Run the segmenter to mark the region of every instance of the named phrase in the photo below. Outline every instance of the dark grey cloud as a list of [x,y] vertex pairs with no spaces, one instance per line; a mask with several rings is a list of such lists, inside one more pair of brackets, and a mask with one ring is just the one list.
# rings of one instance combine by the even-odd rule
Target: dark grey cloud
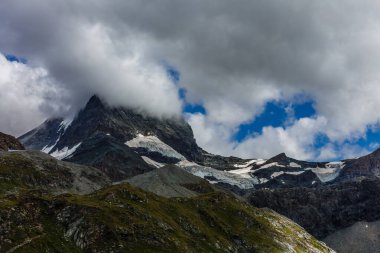
[[102,20],[102,14],[95,20],[95,13],[103,8],[101,2],[93,4],[99,8],[93,10],[75,1],[69,1],[65,3],[56,3],[36,0],[26,4],[21,1],[4,1],[4,11],[1,16],[2,25],[0,29],[4,39],[0,47],[0,51],[25,56],[32,66],[40,66],[46,69],[49,73],[69,94],[63,101],[56,101],[60,103],[73,105],[72,111],[76,110],[94,93],[104,97],[110,104],[131,106],[159,116],[166,115],[179,115],[181,106],[177,93],[177,88],[170,80],[163,65],[159,60],[147,57],[143,33],[129,31],[125,33],[116,31],[118,24],[112,24],[110,20]]

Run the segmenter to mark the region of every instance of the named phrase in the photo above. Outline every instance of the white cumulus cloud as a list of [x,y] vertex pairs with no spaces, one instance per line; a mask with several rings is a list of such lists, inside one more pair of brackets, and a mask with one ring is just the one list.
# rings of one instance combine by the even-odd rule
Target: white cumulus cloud
[[[203,103],[207,112],[207,119],[198,119],[198,123],[191,121],[194,126],[205,126],[205,132],[195,130],[198,140],[219,153],[232,150],[223,148],[217,149],[220,139],[211,137],[220,131],[227,135],[221,137],[230,145],[237,145],[231,138],[239,125],[252,120],[263,111],[264,105],[270,100],[291,100],[296,94],[303,93],[313,99],[317,115],[308,120],[317,127],[305,125],[301,119],[292,126],[264,129],[262,136],[250,137],[251,142],[246,141],[242,154],[249,153],[256,156],[268,154],[283,148],[301,157],[310,157],[312,152],[304,142],[315,139],[316,128],[325,134],[335,143],[342,143],[362,137],[368,128],[380,122],[380,100],[378,96],[380,89],[380,15],[380,3],[376,0],[332,0],[310,1],[255,0],[217,1],[205,0],[183,1],[157,0],[148,3],[136,0],[124,1],[93,0],[89,2],[72,0],[62,1],[38,0],[3,0],[0,12],[0,52],[23,56],[28,59],[31,68],[42,67],[67,96],[55,102],[58,107],[69,104],[73,112],[81,107],[94,92],[101,95],[111,104],[133,107],[159,117],[179,115],[182,106],[177,94],[178,88],[166,74],[165,65],[171,65],[182,73],[179,86],[187,90],[188,102]],[[32,118],[37,118],[57,112],[41,106]],[[301,138],[291,131],[299,126],[306,135]],[[326,149],[321,157],[331,157],[333,153]],[[25,93],[20,93],[19,98],[27,100]],[[274,145],[270,153],[267,142]],[[319,119],[325,119],[322,127]],[[280,144],[272,141],[279,138]],[[234,147],[235,152],[243,148]]]

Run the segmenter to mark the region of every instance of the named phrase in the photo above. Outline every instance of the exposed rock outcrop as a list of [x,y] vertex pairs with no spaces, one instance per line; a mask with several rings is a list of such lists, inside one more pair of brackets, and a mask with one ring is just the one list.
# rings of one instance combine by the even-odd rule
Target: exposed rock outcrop
[[14,137],[10,135],[5,134],[0,132],[0,151],[17,150],[23,150],[25,149],[23,145],[23,144]]
[[376,178],[360,180],[312,188],[299,187],[283,189],[264,189],[253,191],[248,197],[248,201],[255,206],[262,207],[268,207],[293,220],[299,224],[312,234],[321,239],[338,230],[352,225],[358,221],[374,221],[380,219],[380,179]]
[[197,253],[202,252],[284,252],[327,253],[333,251],[310,235],[292,221],[267,209],[258,209],[239,201],[230,195],[223,193],[213,193],[189,199],[177,198],[168,199],[138,190],[126,184],[118,184],[85,196],[65,195],[49,198],[28,193],[21,196],[9,196],[0,198],[0,252],[6,252],[16,248],[25,252],[179,252]]

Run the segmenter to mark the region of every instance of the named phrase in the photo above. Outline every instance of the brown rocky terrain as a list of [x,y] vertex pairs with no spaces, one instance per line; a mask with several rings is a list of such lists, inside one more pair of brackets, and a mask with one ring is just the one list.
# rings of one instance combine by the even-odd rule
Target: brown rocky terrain
[[5,134],[0,132],[0,151],[17,150],[23,150],[25,149],[23,145],[14,137],[10,135]]

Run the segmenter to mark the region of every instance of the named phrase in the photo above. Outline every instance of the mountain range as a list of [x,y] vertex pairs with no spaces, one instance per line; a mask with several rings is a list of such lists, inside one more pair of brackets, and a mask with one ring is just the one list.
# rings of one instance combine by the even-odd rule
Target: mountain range
[[[156,118],[128,108],[110,106],[97,96],[93,96],[82,110],[72,119],[55,118],[47,120],[36,128],[19,137],[19,146],[14,146],[15,139],[0,136],[0,144],[9,142],[1,139],[12,139],[13,144],[1,145],[0,162],[3,181],[2,189],[3,201],[0,217],[13,217],[16,212],[26,212],[25,220],[15,219],[3,234],[0,250],[12,250],[19,245],[27,247],[30,253],[39,245],[54,252],[126,252],[333,252],[327,246],[315,239],[324,240],[337,252],[344,252],[344,246],[338,242],[355,236],[355,227],[364,222],[372,222],[372,227],[376,227],[380,218],[380,151],[359,158],[333,162],[313,162],[296,160],[283,153],[269,159],[244,159],[210,154],[198,146],[190,126],[181,118]],[[380,250],[380,243],[376,240],[361,240],[352,252],[371,252],[375,248]],[[11,235],[18,232],[12,228],[24,222],[29,225],[17,243]],[[41,227],[48,227],[50,223],[59,225],[48,232],[33,232],[33,216]],[[35,206],[39,211],[34,213],[26,208],[27,204]],[[66,251],[57,250],[57,244],[65,245]],[[122,218],[124,212],[128,212],[128,218]],[[95,223],[100,216],[101,224]],[[99,242],[103,237],[104,245]]]
[[[333,252],[330,248],[317,240],[297,224],[269,209],[256,208],[200,178],[192,175],[175,165],[168,165],[126,180],[112,183],[111,178],[96,168],[58,160],[40,151],[32,150],[13,150],[0,152],[0,252]],[[2,135],[1,141],[16,140],[6,135]]]

